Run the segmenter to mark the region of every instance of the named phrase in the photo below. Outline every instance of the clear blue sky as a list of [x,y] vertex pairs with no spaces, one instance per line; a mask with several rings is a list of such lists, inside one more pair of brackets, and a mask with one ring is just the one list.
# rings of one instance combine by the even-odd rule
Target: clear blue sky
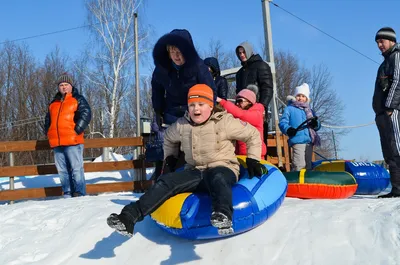
[[[374,120],[371,102],[378,65],[328,37],[271,4],[271,18],[274,49],[293,52],[307,68],[323,62],[329,69],[333,78],[332,89],[336,90],[345,107],[345,125],[354,125],[368,123]],[[154,28],[154,40],[175,28],[185,28],[190,31],[197,46],[205,50],[211,37],[222,41],[226,49],[233,49],[244,40],[250,41],[258,49],[264,33],[263,26],[261,0],[205,0],[199,1],[177,0],[150,0],[146,5],[146,12],[138,15]],[[400,40],[399,12],[400,0],[275,0],[274,3],[300,17],[377,61],[381,63],[382,59],[374,41],[375,31],[384,26],[392,26],[397,32]],[[42,0],[38,1],[24,0],[3,0],[0,9],[0,22],[2,26],[0,33],[0,42],[81,26],[85,21],[85,10],[82,0]],[[341,139],[341,149],[339,156],[348,159],[382,159],[378,133],[375,124],[367,127],[352,129],[349,134]],[[74,57],[78,55],[88,40],[86,30],[81,29],[27,40],[25,40],[34,54],[40,60],[58,45],[64,53]],[[141,72],[146,75],[149,70],[142,66]]]

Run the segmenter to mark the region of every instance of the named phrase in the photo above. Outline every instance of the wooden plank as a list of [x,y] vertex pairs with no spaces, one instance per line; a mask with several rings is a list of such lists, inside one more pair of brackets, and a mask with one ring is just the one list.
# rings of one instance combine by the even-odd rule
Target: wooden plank
[[[89,139],[85,139],[84,147],[85,149],[92,148],[110,147],[133,146],[143,146],[143,137],[128,137],[126,138],[103,138]],[[45,150],[49,150],[51,149],[47,140],[33,140],[29,141],[12,141],[0,142],[0,152],[9,152],[26,151]]]
[[[6,190],[0,191],[0,201],[11,201],[27,199],[33,199],[60,196],[62,195],[62,190],[60,186],[55,187],[33,188],[28,189]],[[121,182],[106,183],[96,184],[87,184],[87,194],[97,194],[107,192],[128,192],[138,188],[147,190],[151,186],[153,182],[149,180],[145,180],[147,181]]]
[[288,142],[288,138],[285,134],[283,137],[283,141],[284,157],[288,159],[285,159],[285,169],[288,173],[290,170],[290,156]]
[[131,146],[143,146],[143,137],[130,137],[126,138],[109,138],[89,139],[85,139],[85,143],[84,145],[85,149],[90,148],[112,147]]
[[[98,162],[84,163],[84,172],[96,172],[111,171],[124,170],[136,168],[143,168],[143,166],[150,167],[154,165],[147,163],[145,163],[141,160],[129,160],[125,161]],[[30,176],[39,175],[56,174],[58,173],[55,165],[30,165],[26,166],[14,166],[0,167],[0,177],[19,176]]]
[[[277,146],[276,141],[275,139],[267,139],[267,148],[270,147],[275,147]],[[282,138],[280,140],[281,146],[285,145],[284,144]]]
[[314,145],[313,147],[312,158],[312,162],[315,162],[316,160],[316,158],[314,150]]
[[[278,157],[274,157],[268,156],[267,159],[267,161],[277,166],[278,164]],[[282,159],[283,164],[284,163],[286,162],[286,158],[284,156]]]
[[117,161],[93,163],[86,163],[84,164],[84,168],[85,172],[94,172],[113,171],[130,169],[134,168],[134,164],[132,160],[128,160],[126,161]]

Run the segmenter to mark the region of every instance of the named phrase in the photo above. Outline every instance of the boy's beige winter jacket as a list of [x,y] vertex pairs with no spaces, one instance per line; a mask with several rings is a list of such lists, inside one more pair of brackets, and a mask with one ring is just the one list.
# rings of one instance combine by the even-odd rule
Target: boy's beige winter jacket
[[246,143],[247,149],[247,157],[260,160],[261,148],[261,138],[257,129],[248,123],[235,118],[230,114],[225,111],[219,111],[212,114],[209,120],[205,123],[201,125],[195,125],[190,122],[189,112],[187,112],[184,117],[180,118],[166,130],[164,137],[164,158],[171,155],[178,156],[179,148],[179,143],[181,149],[185,154],[186,168],[195,167],[201,170],[218,166],[224,166],[230,168],[238,177],[239,173],[239,163],[235,154],[235,140],[239,140]]

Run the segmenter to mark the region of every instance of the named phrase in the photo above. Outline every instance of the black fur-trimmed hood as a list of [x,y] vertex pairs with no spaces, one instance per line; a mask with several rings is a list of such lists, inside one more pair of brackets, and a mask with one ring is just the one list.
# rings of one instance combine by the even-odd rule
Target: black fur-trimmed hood
[[172,68],[172,61],[169,57],[167,49],[167,45],[175,46],[179,49],[183,56],[185,60],[185,65],[193,65],[197,63],[200,58],[196,50],[190,33],[185,29],[173,29],[170,33],[166,34],[159,39],[155,45],[153,51],[153,56],[154,62],[156,66],[160,66],[166,69]]

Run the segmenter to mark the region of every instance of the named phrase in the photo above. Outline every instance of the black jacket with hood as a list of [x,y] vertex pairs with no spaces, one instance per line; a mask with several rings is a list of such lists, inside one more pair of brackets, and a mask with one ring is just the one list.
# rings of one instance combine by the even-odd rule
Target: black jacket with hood
[[377,115],[384,113],[386,111],[392,111],[395,109],[400,110],[400,81],[399,83],[400,75],[400,44],[395,44],[393,47],[382,54],[384,56],[384,60],[378,69],[377,76],[375,84],[375,88],[372,105],[375,113]]
[[251,45],[247,42],[244,42],[237,46],[236,50],[236,54],[240,60],[238,53],[238,50],[241,46],[245,50],[247,59],[246,61],[241,63],[242,67],[240,69],[236,74],[236,94],[247,87],[247,85],[252,84],[257,85],[259,88],[258,102],[264,105],[266,111],[268,110],[268,106],[273,96],[273,83],[271,69],[269,65],[257,54],[253,54],[253,50]]
[[217,89],[217,96],[223,99],[227,99],[228,91],[228,83],[226,79],[226,78],[221,76],[220,66],[218,61],[217,58],[213,57],[209,57],[205,59],[204,58],[204,63],[209,67],[210,67],[212,71],[212,75]]
[[[184,29],[175,29],[160,38],[155,45],[153,52],[153,56],[155,67],[152,78],[152,102],[154,111],[164,116],[164,123],[171,124],[176,121],[177,118],[182,117],[187,109],[187,97],[189,89],[196,84],[205,84],[212,88],[214,93],[216,89],[212,76],[204,62],[199,56],[194,46],[190,33]],[[180,50],[186,62],[180,66],[176,66],[170,58],[167,49],[167,45],[175,46]],[[216,98],[216,92],[214,94],[214,101]]]

